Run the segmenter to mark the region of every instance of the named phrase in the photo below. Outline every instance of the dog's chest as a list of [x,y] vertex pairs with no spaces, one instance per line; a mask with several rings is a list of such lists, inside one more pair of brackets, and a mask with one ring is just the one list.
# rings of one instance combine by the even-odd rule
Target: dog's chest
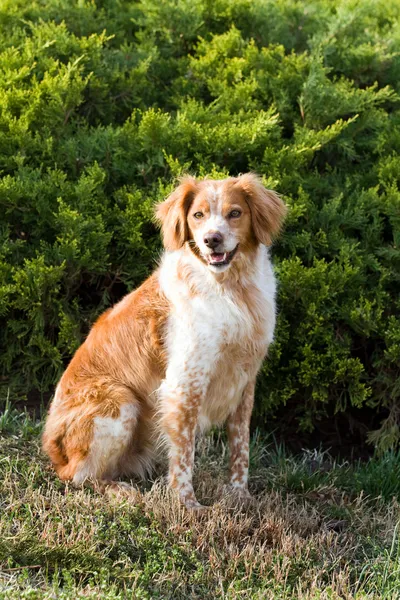
[[170,310],[165,337],[167,362],[164,390],[179,390],[185,394],[193,393],[197,399],[201,397],[200,424],[221,423],[233,412],[239,403],[247,383],[254,379],[273,337],[275,322],[275,280],[266,249],[260,251],[257,267],[257,279],[243,274],[242,281],[235,281],[228,287],[210,280],[210,275],[197,269],[189,262],[190,277],[185,274],[188,263],[179,260],[179,253],[167,256],[164,260],[160,275],[161,288],[170,302]]
[[269,319],[273,307],[266,298],[256,306],[249,307],[244,304],[236,303],[229,299],[219,298],[219,302],[215,303],[216,308],[206,313],[195,305],[192,316],[203,325],[204,337],[202,334],[199,346],[201,356],[198,360],[209,362],[209,380],[206,393],[203,398],[200,413],[200,426],[204,428],[212,424],[223,423],[238,405],[249,380],[255,377],[268,346],[268,340],[271,333],[269,329],[272,323]]
[[253,342],[259,343],[267,336],[269,307],[268,300],[260,297],[259,302],[254,302],[250,306],[241,298],[232,294],[210,294],[203,296],[196,296],[185,303],[185,315],[179,315],[186,327],[187,335],[191,337],[194,345],[208,348],[210,355],[227,351],[232,347],[236,349],[237,358],[240,354],[239,347],[250,346]]
[[211,424],[224,422],[230,413],[234,411],[240,401],[248,381],[255,377],[272,337],[275,320],[273,295],[263,294],[260,289],[250,290],[251,300],[247,305],[244,294],[212,294],[180,298],[175,306],[169,322],[168,345],[170,350],[167,377],[176,380],[181,380],[199,371],[201,380],[196,382],[196,386],[204,384],[207,389],[202,399],[200,414],[200,426],[205,427]]

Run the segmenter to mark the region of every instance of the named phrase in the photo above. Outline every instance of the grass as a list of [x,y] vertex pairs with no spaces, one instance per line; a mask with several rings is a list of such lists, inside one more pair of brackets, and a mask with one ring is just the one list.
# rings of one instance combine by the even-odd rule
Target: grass
[[216,434],[201,440],[197,462],[196,483],[199,499],[213,506],[203,514],[191,513],[180,507],[172,493],[167,490],[161,478],[139,485],[134,497],[102,496],[89,489],[76,490],[57,480],[40,450],[41,422],[15,410],[8,402],[0,418],[0,599],[76,598],[133,599],[167,598],[276,599],[299,600],[400,598],[400,539],[399,534],[400,454],[393,452],[364,463],[337,462],[324,452],[304,452],[299,456],[292,456],[282,447],[256,436],[252,444],[251,490],[255,498],[248,506],[234,507],[222,497],[227,452],[223,437]]

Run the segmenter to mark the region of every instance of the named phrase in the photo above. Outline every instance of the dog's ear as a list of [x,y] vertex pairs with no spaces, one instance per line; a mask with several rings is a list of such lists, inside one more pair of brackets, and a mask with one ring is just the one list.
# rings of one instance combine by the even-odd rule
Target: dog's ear
[[277,236],[282,226],[283,221],[287,211],[286,206],[277,193],[264,187],[259,177],[252,173],[247,173],[237,178],[237,184],[242,190],[250,209],[253,229],[255,236],[259,242],[267,246],[271,244],[273,239]]
[[196,192],[196,182],[195,178],[187,176],[182,179],[180,184],[165,201],[157,205],[155,215],[157,221],[161,224],[162,234],[164,245],[167,250],[176,250],[182,247],[189,238],[189,230],[187,222],[187,214]]

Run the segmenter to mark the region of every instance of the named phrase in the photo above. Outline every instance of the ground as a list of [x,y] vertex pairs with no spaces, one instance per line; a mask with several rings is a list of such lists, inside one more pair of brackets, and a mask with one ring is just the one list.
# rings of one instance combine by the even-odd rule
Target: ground
[[40,448],[41,423],[7,405],[0,420],[0,599],[14,600],[43,598],[166,599],[331,599],[400,599],[400,543],[398,533],[400,514],[400,454],[392,453],[353,464],[333,460],[327,452],[307,451],[293,457],[270,438],[253,437],[251,457],[251,488],[253,499],[250,504],[236,507],[222,496],[227,457],[227,450],[223,435],[216,432],[200,441],[195,482],[199,498],[211,508],[203,513],[189,512],[181,507],[161,477],[161,466],[154,481],[137,484],[135,493],[129,496],[101,495],[90,489],[77,490],[57,480]]

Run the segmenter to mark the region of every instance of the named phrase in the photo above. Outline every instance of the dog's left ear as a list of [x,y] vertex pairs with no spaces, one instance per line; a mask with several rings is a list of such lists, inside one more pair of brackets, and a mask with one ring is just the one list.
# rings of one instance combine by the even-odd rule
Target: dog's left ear
[[180,184],[165,201],[157,205],[155,213],[156,220],[161,224],[162,234],[164,245],[167,250],[176,250],[182,247],[189,238],[189,230],[187,222],[187,214],[196,192],[197,191],[195,178],[187,176],[182,178]]
[[264,187],[259,177],[252,173],[247,173],[237,178],[237,184],[242,190],[250,209],[253,229],[255,235],[258,241],[264,245],[269,246],[274,238],[278,235],[287,211],[286,206],[277,193]]

